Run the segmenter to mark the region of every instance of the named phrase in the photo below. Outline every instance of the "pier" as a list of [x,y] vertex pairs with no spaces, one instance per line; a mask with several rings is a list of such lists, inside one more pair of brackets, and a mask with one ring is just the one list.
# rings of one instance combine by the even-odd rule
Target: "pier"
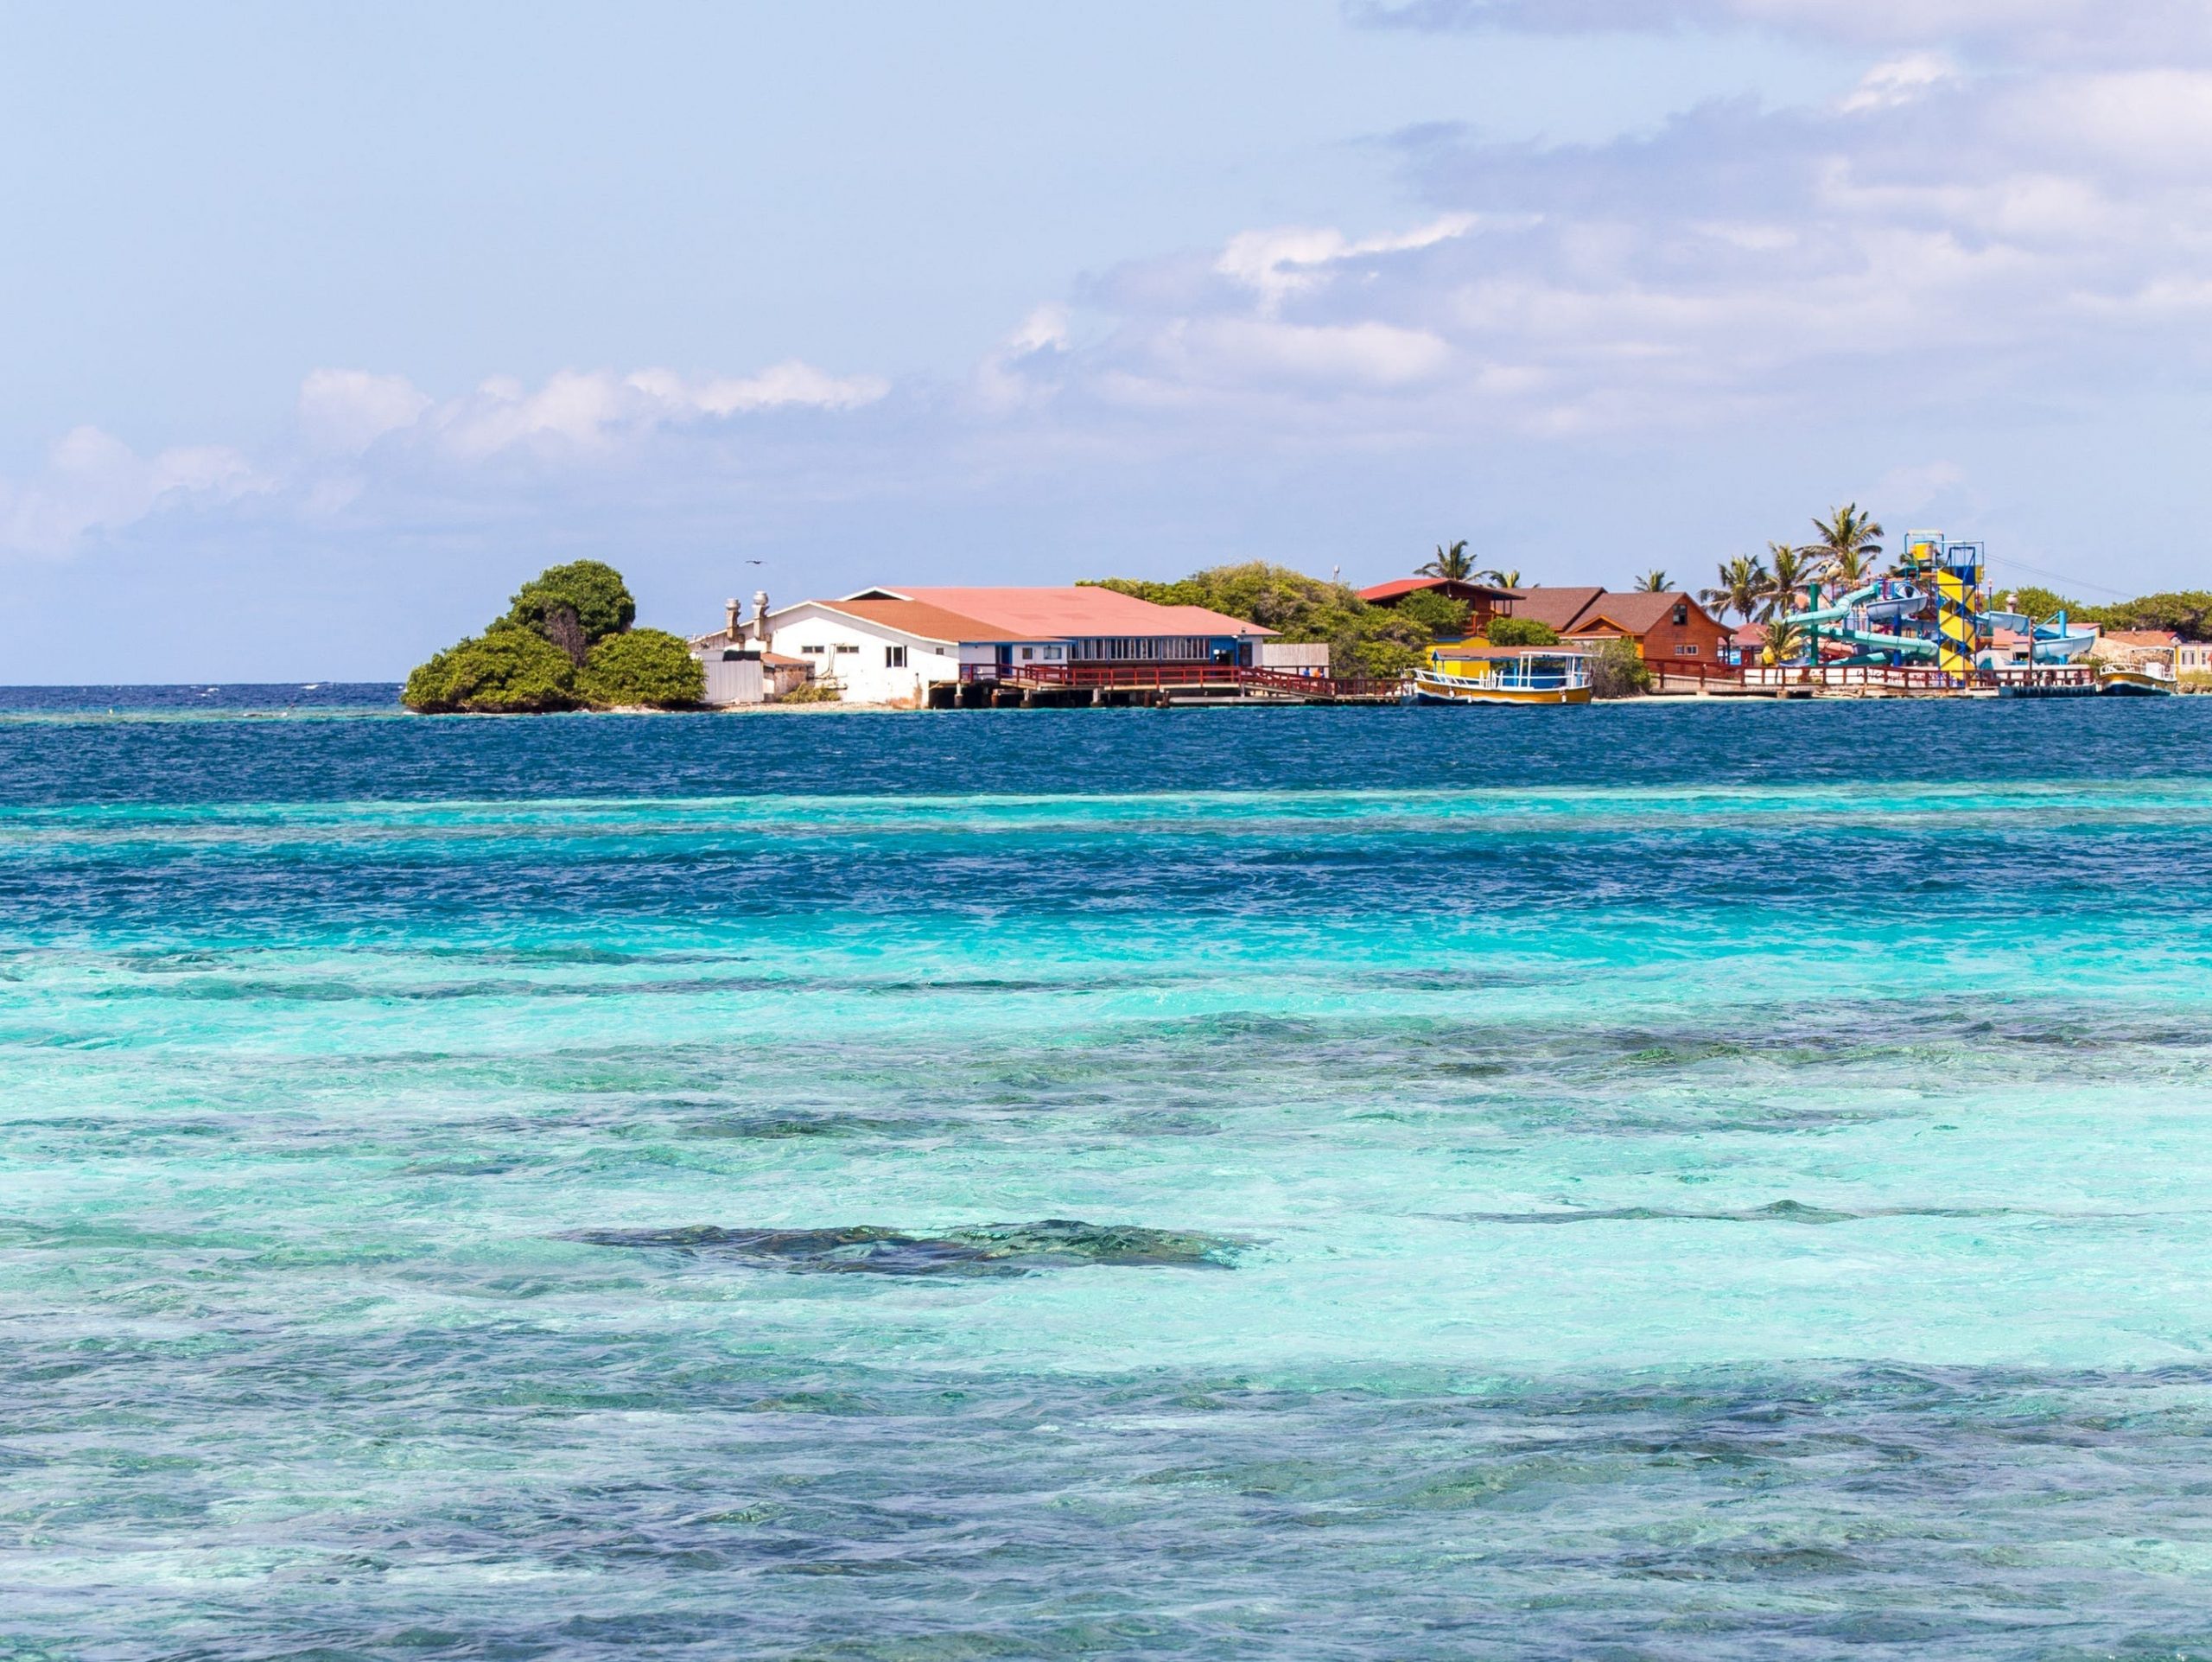
[[1037,708],[1274,704],[1395,704],[1402,699],[1405,684],[1398,678],[1343,678],[1223,663],[1142,664],[1076,662],[963,665],[959,680],[934,683],[929,689],[929,708]]

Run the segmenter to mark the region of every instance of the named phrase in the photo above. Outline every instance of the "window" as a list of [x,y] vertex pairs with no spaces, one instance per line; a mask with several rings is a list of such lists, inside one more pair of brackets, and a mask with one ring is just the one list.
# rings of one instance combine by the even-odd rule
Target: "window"
[[1035,655],[1034,648],[1028,646],[1023,646],[1020,650],[1020,655],[1023,660],[1027,661],[1033,659]]
[[906,662],[906,650],[905,645],[887,645],[884,648],[885,667],[889,668],[904,668]]
[[805,654],[822,655],[825,649],[822,645],[807,645],[801,647],[801,652]]
[[1673,608],[1672,620],[1675,627],[1685,627],[1688,621],[1688,606],[1687,602],[1677,602]]
[[1675,655],[1687,657],[1695,657],[1700,655],[1700,647],[1695,644],[1677,644],[1674,649]]
[[833,649],[836,655],[856,654],[860,649],[855,644],[837,643]]

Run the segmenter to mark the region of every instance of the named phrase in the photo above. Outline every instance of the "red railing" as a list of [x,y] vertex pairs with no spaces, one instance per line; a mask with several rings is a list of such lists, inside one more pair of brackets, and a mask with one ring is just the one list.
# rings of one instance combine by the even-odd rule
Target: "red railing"
[[1171,662],[1147,664],[1026,662],[1014,665],[972,664],[960,666],[960,680],[965,684],[992,683],[1017,687],[1118,690],[1164,690],[1173,688],[1219,688],[1224,691],[1330,697],[1376,697],[1397,695],[1404,685],[1400,678],[1349,678],[1306,674],[1295,670],[1256,668],[1232,664]]
[[1662,685],[1694,680],[1701,691],[1714,685],[1747,689],[1858,689],[1929,692],[2024,685],[2060,687],[2094,685],[2095,671],[2085,664],[1978,669],[1963,677],[1930,667],[1854,665],[1729,665],[1659,660],[1649,664]]

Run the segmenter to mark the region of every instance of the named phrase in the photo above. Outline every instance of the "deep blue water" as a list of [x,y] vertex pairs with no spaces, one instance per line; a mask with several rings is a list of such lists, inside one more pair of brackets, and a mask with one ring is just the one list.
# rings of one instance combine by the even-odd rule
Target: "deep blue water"
[[1542,712],[1340,710],[412,719],[383,713],[391,688],[340,689],[286,716],[269,689],[0,694],[0,1657],[2165,1658],[2212,1654],[2212,702],[1641,706]]

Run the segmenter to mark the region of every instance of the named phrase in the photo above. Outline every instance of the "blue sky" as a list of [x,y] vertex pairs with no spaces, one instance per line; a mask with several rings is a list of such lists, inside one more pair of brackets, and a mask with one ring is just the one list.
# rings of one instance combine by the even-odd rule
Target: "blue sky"
[[2120,23],[2088,0],[1119,0],[822,4],[0,6],[0,551],[12,624],[0,638],[0,681],[385,678],[497,612],[518,580],[557,558],[608,557],[629,574],[647,621],[709,627],[724,595],[766,584],[779,600],[880,582],[1052,581],[1264,557],[1373,581],[1456,537],[1531,580],[1620,583],[1656,564],[1691,583],[1841,500],[1989,541],[2003,576],[2069,575],[2085,595],[2212,581],[2198,541],[2212,259],[2212,8],[2139,0]]

